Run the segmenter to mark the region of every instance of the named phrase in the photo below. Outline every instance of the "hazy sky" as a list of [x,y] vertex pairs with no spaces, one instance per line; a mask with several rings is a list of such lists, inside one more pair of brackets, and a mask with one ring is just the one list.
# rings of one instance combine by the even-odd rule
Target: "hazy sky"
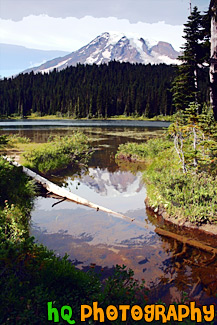
[[[133,32],[146,39],[160,40],[170,42],[178,50],[183,41],[182,36],[183,25],[186,21],[189,14],[189,0],[0,0],[0,42],[4,43],[21,45],[32,48],[43,49],[53,49],[73,51],[85,45],[94,38],[100,34],[107,31],[117,31],[126,33]],[[208,10],[210,0],[191,0],[193,8],[195,5],[202,11]]]

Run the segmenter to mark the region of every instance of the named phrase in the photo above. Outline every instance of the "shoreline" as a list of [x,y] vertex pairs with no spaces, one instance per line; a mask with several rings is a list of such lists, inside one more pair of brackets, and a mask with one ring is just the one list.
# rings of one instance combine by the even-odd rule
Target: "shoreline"
[[33,114],[25,117],[16,117],[12,116],[6,117],[0,117],[0,120],[5,121],[29,120],[68,120],[72,121],[81,120],[87,120],[92,121],[90,120],[103,121],[110,120],[127,121],[125,120],[134,121],[158,121],[169,122],[173,121],[173,115],[166,115],[168,116],[158,115],[154,117],[150,118],[149,118],[142,116],[137,117],[133,116],[125,116],[123,115],[113,116],[105,118],[100,118],[94,117],[90,118],[86,117],[82,118],[76,118],[64,116],[48,115],[42,116],[38,116]]
[[[184,229],[186,228],[190,230],[195,230],[205,234],[213,236],[217,236],[217,223],[204,223],[200,224],[194,223],[188,220],[184,216],[179,217],[171,216],[167,211],[165,207],[161,204],[155,203],[157,204],[153,205],[150,202],[150,198],[147,196],[144,201],[147,209],[152,213],[155,218],[160,219],[164,222],[164,221],[167,222],[173,226],[176,226],[183,230]],[[130,164],[133,164],[137,162],[140,163],[145,163],[146,159],[139,159],[137,155],[134,155],[130,153],[126,153],[120,152],[115,156],[119,160],[126,161]]]
[[204,224],[198,225],[185,220],[184,218],[176,218],[169,215],[166,210],[163,206],[158,206],[158,208],[154,207],[153,208],[149,202],[149,198],[147,196],[145,200],[146,208],[149,210],[158,218],[162,218],[165,221],[170,223],[175,226],[186,228],[190,230],[196,230],[207,234],[216,236],[217,234],[217,224]]

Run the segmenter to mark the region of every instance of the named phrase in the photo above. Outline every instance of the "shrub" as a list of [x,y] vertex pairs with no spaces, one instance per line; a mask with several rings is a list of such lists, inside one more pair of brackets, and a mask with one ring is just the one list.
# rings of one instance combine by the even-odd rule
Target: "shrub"
[[[100,281],[100,277],[92,271],[85,273],[75,268],[66,255],[62,258],[56,256],[44,246],[35,244],[32,237],[28,237],[27,233],[21,229],[20,216],[20,212],[6,204],[5,208],[0,214],[0,271],[1,275],[0,280],[0,301],[2,308],[0,319],[0,324],[49,324],[47,317],[47,302],[52,301],[54,307],[59,309],[66,304],[73,308],[73,317],[76,321],[80,319],[80,307],[83,303],[91,305],[94,301],[98,301],[101,308],[105,308],[111,304],[136,303],[140,292],[144,305],[144,291],[142,295],[143,284],[140,285],[137,281],[133,279],[133,273],[131,270],[127,271],[125,266],[116,266],[114,274],[104,281]],[[117,320],[116,324],[120,324]]]
[[22,211],[25,215],[29,213],[32,207],[34,195],[35,195],[35,187],[33,181],[29,180],[29,179],[22,171],[22,167],[16,167],[11,164],[0,156],[0,207],[4,208],[5,200],[7,200],[9,205],[14,204]]
[[217,186],[216,167],[212,166],[212,173],[210,173],[210,167],[206,169],[203,163],[203,169],[197,172],[193,172],[190,168],[185,174],[183,172],[179,158],[173,145],[172,141],[164,137],[152,139],[143,144],[129,143],[119,146],[118,152],[116,157],[120,157],[120,154],[134,157],[147,161],[144,173],[144,179],[146,183],[148,197],[150,203],[153,208],[157,208],[162,205],[171,216],[182,218],[191,222],[199,224],[210,222],[216,222],[217,214]]
[[30,139],[26,137],[18,136],[14,134],[15,135],[12,135],[8,136],[9,144],[8,142],[9,146],[13,146],[14,144],[21,143],[30,143],[31,141]]
[[138,144],[138,143],[129,142],[125,144],[121,144],[118,149],[118,151],[116,155],[117,158],[121,155],[131,156],[132,159],[144,161],[147,158],[153,158],[161,152],[168,148],[169,148],[173,145],[171,141],[164,138],[152,138],[154,139],[149,139],[147,142]]
[[28,151],[24,154],[26,160],[29,167],[33,168],[42,173],[50,173],[67,167],[72,164],[81,163],[86,163],[90,155],[90,148],[87,137],[83,134],[78,132],[70,136],[61,137],[57,136],[47,143],[41,145],[39,148]]

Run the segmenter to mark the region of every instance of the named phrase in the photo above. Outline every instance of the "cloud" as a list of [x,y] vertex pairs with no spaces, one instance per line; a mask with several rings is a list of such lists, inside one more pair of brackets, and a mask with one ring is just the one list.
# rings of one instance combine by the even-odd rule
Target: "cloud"
[[[78,18],[82,18],[86,16],[90,16],[98,18],[116,17],[120,19],[127,19],[132,23],[142,22],[153,23],[163,20],[168,24],[175,25],[182,25],[186,20],[189,13],[189,0],[1,0],[0,5],[1,18],[6,19],[11,19],[15,21],[19,21],[30,15],[35,15],[46,14],[51,17],[60,18],[74,17]],[[197,5],[200,10],[208,10],[208,0],[192,0],[192,6]]]
[[183,26],[174,26],[167,24],[163,21],[155,23],[145,23],[143,22],[131,23],[126,19],[119,19],[115,17],[101,18],[96,18],[89,16],[84,17],[80,19],[74,17],[62,18],[55,18],[44,15],[36,16],[32,15],[22,19],[21,21],[16,22],[9,20],[0,19],[0,42],[3,43],[21,45],[31,48],[49,50],[53,49],[57,50],[74,51],[85,45],[98,35],[104,32],[114,31],[127,33],[131,32],[136,33],[145,39],[151,39],[171,42],[177,51],[183,42],[182,37]]

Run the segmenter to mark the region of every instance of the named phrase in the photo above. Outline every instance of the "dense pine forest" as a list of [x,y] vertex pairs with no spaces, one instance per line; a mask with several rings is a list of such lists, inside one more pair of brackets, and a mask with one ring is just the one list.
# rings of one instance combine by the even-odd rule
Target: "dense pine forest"
[[[0,90],[1,94],[0,103],[0,116],[5,117],[15,115],[23,117],[36,112],[38,116],[51,115],[55,114],[60,117],[64,116],[76,118],[104,118],[119,115],[152,117],[158,115],[170,115],[174,113],[175,108],[172,104],[172,93],[171,91],[177,68],[176,67],[163,64],[157,65],[147,65],[114,62],[98,66],[94,65],[82,65],[80,64],[75,67],[70,67],[59,72],[55,70],[50,73],[40,74],[21,74],[14,78],[6,79],[0,81]],[[205,101],[207,96],[204,85],[208,83],[208,73],[206,73],[199,86],[201,91],[201,100]]]

